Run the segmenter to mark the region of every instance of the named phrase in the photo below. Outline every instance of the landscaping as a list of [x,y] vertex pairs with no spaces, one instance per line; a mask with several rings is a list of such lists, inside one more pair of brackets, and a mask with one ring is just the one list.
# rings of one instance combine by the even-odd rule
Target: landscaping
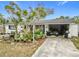
[[[52,49],[53,41],[51,40],[57,40],[55,41],[56,49],[56,53],[58,49],[59,53],[60,53],[59,49],[61,49],[61,53],[62,51],[62,49],[60,47],[63,45],[63,48],[69,47],[66,49],[70,50],[68,49],[70,46],[72,50],[72,45],[68,45],[66,42],[70,43],[70,42],[74,44],[78,50],[79,48],[79,37],[75,37],[71,38],[73,36],[78,36],[79,32],[78,28],[79,20],[79,16],[72,16],[74,17],[67,16],[63,16],[63,15],[62,13],[61,17],[59,13],[58,15],[55,19],[51,18],[54,17],[50,15],[53,15],[55,12],[54,11],[58,12],[57,11],[59,10],[53,10],[58,8],[55,8],[53,9],[52,7],[41,5],[44,3],[37,3],[39,2],[34,3],[35,2],[30,2],[31,4],[29,4],[27,3],[29,2],[10,1],[6,2],[8,4],[5,4],[5,2],[1,3],[5,5],[1,7],[0,16],[0,56],[7,57],[28,57],[32,56],[35,52],[42,44],[45,40],[46,38],[48,41],[46,45],[45,44],[46,48],[44,47],[45,49],[42,50],[48,49],[47,48],[49,47],[51,49],[51,53],[52,51],[51,47]],[[72,39],[72,42],[70,41],[71,42],[65,41],[64,37],[65,38],[67,39],[70,38]],[[49,49],[47,53],[44,54],[50,53],[50,51]],[[31,6],[32,3],[36,5]],[[67,46],[65,47],[65,42]],[[65,49],[63,51],[65,51],[66,53]],[[46,4],[47,6],[47,1]],[[50,35],[50,39],[49,37]],[[52,42],[52,46],[51,44]]]
[[44,39],[39,39],[34,42],[35,43],[29,42],[25,42],[27,43],[21,42],[14,42],[7,40],[9,41],[6,41],[0,40],[0,56],[3,57],[21,57],[19,56],[26,57],[24,56],[28,57],[32,56],[38,48],[44,41]]
[[73,37],[71,41],[72,41],[76,48],[79,49],[79,37]]
[[53,14],[53,9],[45,8],[43,6],[39,6],[38,4],[38,6],[34,8],[30,7],[28,9],[24,9],[20,8],[20,7],[17,3],[12,1],[13,2],[8,2],[10,3],[4,6],[4,7],[6,11],[9,15],[6,19],[5,17],[6,16],[1,13],[0,14],[0,22],[1,26],[0,28],[4,31],[0,31],[0,56],[7,56],[9,57],[14,56],[18,57],[16,56],[23,56],[21,57],[26,56],[32,56],[39,46],[43,43],[45,38],[45,34],[43,30],[40,25],[38,26],[37,27],[40,27],[36,29],[36,26],[37,25],[29,24],[30,23],[37,20],[43,19],[48,15]]
[[[14,57],[23,56],[21,57],[25,56],[29,57],[33,55],[34,53],[38,48],[39,46],[40,48],[40,45],[44,42],[45,36],[44,38],[44,34],[40,29],[36,29],[35,34],[34,32],[35,36],[35,40],[33,43],[33,33],[31,31],[26,33],[24,32],[23,32],[16,34],[12,33],[12,34],[2,34],[0,36],[2,35],[2,37],[0,37],[0,51],[0,56],[7,56],[9,57],[16,56]],[[12,37],[12,36],[13,35],[15,37]],[[10,37],[9,35],[10,35],[11,35]]]

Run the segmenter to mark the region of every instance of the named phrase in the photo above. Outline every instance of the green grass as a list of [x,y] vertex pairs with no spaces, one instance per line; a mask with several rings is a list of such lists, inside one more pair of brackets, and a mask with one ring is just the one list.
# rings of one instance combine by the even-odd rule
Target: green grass
[[79,49],[79,37],[74,37],[73,36],[72,41],[77,49]]
[[33,54],[37,49],[44,41],[44,39],[41,39],[35,42],[36,43],[32,43],[30,42],[31,43],[26,42],[26,43],[21,42],[17,42],[5,41],[1,41],[0,39],[0,56],[3,57],[29,57],[33,55]]

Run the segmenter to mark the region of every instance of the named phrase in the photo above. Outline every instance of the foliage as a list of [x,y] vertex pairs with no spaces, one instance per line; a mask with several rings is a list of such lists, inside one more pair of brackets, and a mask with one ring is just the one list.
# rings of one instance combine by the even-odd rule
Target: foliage
[[0,13],[0,24],[4,25],[3,26],[3,32],[5,32],[5,23],[6,21],[3,14]]
[[38,39],[43,37],[43,33],[41,29],[36,29],[35,34],[35,38]]
[[[28,10],[22,10],[15,2],[10,2],[8,5],[5,6],[5,8],[9,14],[10,13],[12,15],[12,19],[11,19],[14,25],[15,25],[15,28],[16,28],[16,34],[15,37],[17,40],[24,40],[24,41],[32,40],[32,36],[33,36],[32,33],[20,33],[19,35],[17,31],[17,26],[18,26],[18,24],[20,24],[21,22],[23,22],[25,26],[26,25],[26,22],[23,22],[25,20],[29,22],[31,22],[32,20],[39,20],[46,17],[47,15],[53,14],[54,11],[53,11],[53,9],[48,9],[43,7],[43,6],[38,6],[37,7],[33,9],[33,8],[30,7],[30,10],[28,11]],[[43,36],[43,32],[41,30],[36,30],[36,32],[35,32],[35,36],[37,36],[35,38],[41,38]],[[30,11],[30,12],[29,12]]]
[[15,40],[18,41],[20,40],[20,34],[15,34]]
[[32,37],[33,37],[32,33],[30,33],[28,32],[27,34],[23,33],[18,33],[20,34],[15,35],[15,40],[18,41],[32,41]]
[[31,43],[26,43],[28,42],[24,43],[19,43],[19,44],[15,42],[10,42],[8,43],[3,40],[1,40],[0,43],[0,57],[4,57],[2,56],[7,57],[31,57],[35,52],[41,45],[44,41],[45,40],[38,40],[37,42]]
[[71,17],[67,16],[60,16],[60,17],[56,19],[69,19]]
[[17,25],[23,21],[23,17],[25,20],[28,13],[28,11],[26,10],[21,10],[21,8],[14,2],[10,2],[9,4],[5,6],[5,8],[9,14],[10,13],[12,16],[11,17],[13,18],[12,21],[15,26],[16,30],[16,34],[17,32]]
[[23,14],[25,17],[28,13],[27,10],[23,10]]
[[[33,33],[32,32],[24,33],[25,32],[15,35],[15,40],[24,41],[32,41],[33,37]],[[43,33],[41,29],[36,29],[35,32],[35,39],[39,39],[43,37]]]
[[29,7],[30,11],[29,16],[27,18],[28,20],[26,21],[30,21],[29,22],[33,20],[39,20],[45,18],[46,16],[54,13],[54,10],[53,9],[45,8],[44,6],[38,5],[37,7],[33,9],[32,7]]
[[78,24],[79,24],[79,16],[75,16],[74,18],[74,22]]
[[33,35],[30,31],[26,36],[27,36],[27,40],[30,41],[32,41],[33,37]]
[[72,41],[77,49],[79,49],[79,37],[74,37],[73,36]]

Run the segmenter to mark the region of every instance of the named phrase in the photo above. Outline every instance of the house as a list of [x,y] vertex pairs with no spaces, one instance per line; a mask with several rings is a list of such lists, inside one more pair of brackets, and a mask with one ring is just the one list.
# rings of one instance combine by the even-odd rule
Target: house
[[5,33],[11,33],[16,31],[16,30],[13,24],[6,24],[5,27]]
[[65,30],[69,31],[68,37],[71,38],[72,36],[76,36],[77,38],[79,31],[78,27],[79,29],[79,25],[75,23],[73,19],[53,19],[49,20],[44,20],[34,21],[30,23],[29,24],[29,25],[33,25],[35,28],[36,25],[40,26],[39,25],[43,26],[44,32],[46,36],[47,31],[51,31],[52,32],[56,30],[57,31],[61,34],[59,35],[62,35],[67,31]]
[[[5,33],[11,33],[16,31],[16,29],[14,25],[15,24],[6,24],[5,27]],[[23,25],[18,25],[17,30],[19,32],[23,29]]]
[[[79,28],[78,24],[74,23],[74,20],[72,19],[52,19],[50,20],[39,20],[33,21],[29,23],[25,24],[28,25],[30,26],[28,27],[32,26],[33,26],[33,34],[35,30],[34,30],[36,26],[39,27],[37,26],[41,26],[42,29],[46,36],[47,34],[46,35],[47,31],[52,31],[50,32],[57,31],[58,31],[60,35],[63,35],[68,29],[69,32],[68,37],[72,38],[70,37],[75,36],[77,37],[79,32]],[[14,25],[12,24],[8,24],[4,27],[6,28],[6,33],[10,33],[15,31]],[[22,30],[23,29],[23,25],[18,25],[18,30],[17,28],[18,32]],[[29,26],[25,26],[27,27]],[[28,28],[28,29],[29,29],[30,28]]]

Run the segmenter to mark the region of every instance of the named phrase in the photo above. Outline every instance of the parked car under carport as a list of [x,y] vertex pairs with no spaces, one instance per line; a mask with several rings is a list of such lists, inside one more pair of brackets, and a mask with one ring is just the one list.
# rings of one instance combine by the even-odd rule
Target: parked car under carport
[[60,34],[56,31],[52,32],[51,31],[47,31],[47,36],[49,36],[53,35],[58,36]]

